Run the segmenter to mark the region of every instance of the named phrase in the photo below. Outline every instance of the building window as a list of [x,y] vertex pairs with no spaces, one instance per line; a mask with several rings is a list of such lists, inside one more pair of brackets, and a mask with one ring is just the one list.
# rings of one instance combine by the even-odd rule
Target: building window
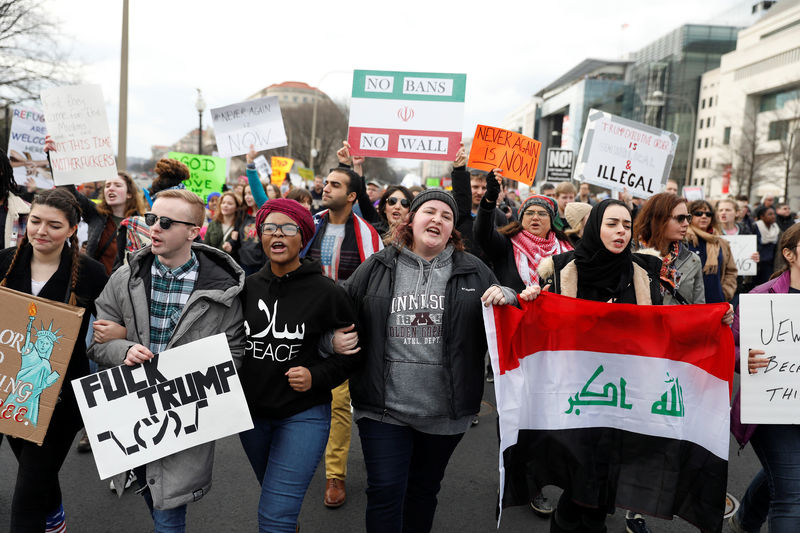
[[695,168],[698,169],[700,168],[700,159],[698,159],[700,158],[696,159],[696,163]]
[[708,148],[709,144],[709,140],[707,137],[705,140],[704,147],[707,148]]
[[768,140],[781,140],[785,139],[788,133],[789,121],[787,120],[781,120],[779,121],[773,121],[769,123]]
[[789,89],[791,90],[778,91],[760,96],[760,112],[771,111],[783,108],[787,102],[800,98],[800,88]]
[[706,100],[704,99],[702,99],[701,104],[701,109],[705,109],[706,105]]
[[706,120],[706,127],[710,127],[711,125],[711,117],[708,117]]
[[725,145],[730,145],[731,127],[726,127],[724,128],[723,139],[723,144]]
[[700,183],[701,186],[704,186],[705,184],[705,178],[701,178]]
[[712,107],[713,103],[713,97],[711,97],[709,98],[709,102],[708,104],[709,108]]
[[702,146],[702,139],[698,139],[697,147],[699,150]]
[[701,119],[700,118],[699,125],[699,129],[702,129],[703,127],[704,121]]
[[707,168],[707,162],[706,158],[703,158],[702,161],[702,168]]

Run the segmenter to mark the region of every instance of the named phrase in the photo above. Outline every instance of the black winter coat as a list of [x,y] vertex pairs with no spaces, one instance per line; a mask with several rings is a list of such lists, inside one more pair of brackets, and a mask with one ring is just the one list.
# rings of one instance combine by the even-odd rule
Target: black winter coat
[[[446,287],[443,321],[444,353],[444,364],[449,376],[450,419],[456,419],[478,413],[483,393],[484,373],[484,356],[488,348],[484,330],[480,298],[485,290],[498,282],[491,271],[477,258],[468,253],[455,251],[452,272]],[[343,286],[353,300],[358,318],[359,341],[364,353],[364,365],[350,377],[350,391],[353,404],[357,408],[377,413],[385,412],[385,347],[386,329],[394,287],[394,277],[399,251],[394,245],[374,254],[361,264]]]

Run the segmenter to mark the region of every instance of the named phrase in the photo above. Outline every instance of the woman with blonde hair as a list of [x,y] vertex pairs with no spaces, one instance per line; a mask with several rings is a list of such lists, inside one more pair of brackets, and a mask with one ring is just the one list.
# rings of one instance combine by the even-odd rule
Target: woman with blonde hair
[[688,205],[688,209],[692,216],[692,220],[686,234],[686,238],[689,249],[700,257],[702,268],[706,303],[730,302],[736,293],[737,285],[737,268],[728,242],[721,237],[722,231],[716,219],[715,213],[710,203],[704,200],[695,200]]

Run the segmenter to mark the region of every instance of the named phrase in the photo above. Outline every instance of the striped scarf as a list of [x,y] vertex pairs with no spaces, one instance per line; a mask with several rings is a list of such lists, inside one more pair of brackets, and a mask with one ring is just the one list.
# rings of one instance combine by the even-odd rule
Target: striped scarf
[[538,267],[542,259],[568,251],[573,250],[572,246],[567,242],[558,240],[553,231],[548,232],[547,238],[539,237],[527,231],[523,230],[510,238],[512,244],[517,270],[524,284],[528,286],[539,284]]

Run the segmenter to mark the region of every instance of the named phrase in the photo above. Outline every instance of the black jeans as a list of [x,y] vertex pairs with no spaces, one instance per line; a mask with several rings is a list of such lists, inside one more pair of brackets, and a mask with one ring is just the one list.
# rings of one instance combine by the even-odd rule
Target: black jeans
[[18,470],[11,508],[10,532],[18,533],[43,533],[47,516],[61,505],[61,495],[58,474],[81,424],[80,417],[75,400],[70,401],[60,401],[55,408],[42,446],[17,438],[8,438],[10,446],[18,462]]
[[428,533],[431,529],[437,504],[437,497],[448,461],[464,434],[448,435],[435,435],[419,432],[409,427],[380,422],[364,418],[358,421],[359,432],[367,473],[367,488],[366,529],[367,533]]
[[565,490],[559,499],[557,508],[551,521],[550,533],[604,533],[607,531],[605,526],[606,516],[605,510],[601,508],[590,508],[579,505],[572,500],[571,490]]

